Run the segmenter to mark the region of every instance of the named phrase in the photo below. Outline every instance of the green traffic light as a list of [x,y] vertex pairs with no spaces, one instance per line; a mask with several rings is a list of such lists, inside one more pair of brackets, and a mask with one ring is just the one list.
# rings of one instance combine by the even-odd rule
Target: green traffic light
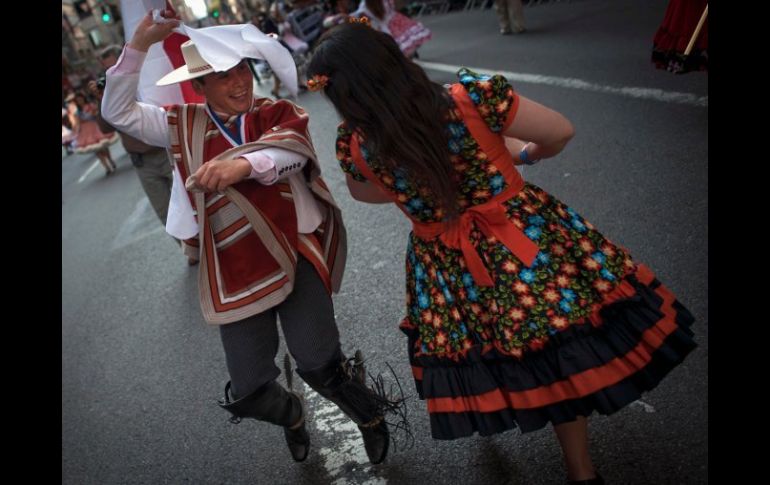
[[109,22],[111,18],[110,14],[106,13],[103,13],[102,17],[102,21],[105,23]]
[[218,16],[220,15],[218,10],[214,10],[212,13],[212,17],[216,18],[220,17]]

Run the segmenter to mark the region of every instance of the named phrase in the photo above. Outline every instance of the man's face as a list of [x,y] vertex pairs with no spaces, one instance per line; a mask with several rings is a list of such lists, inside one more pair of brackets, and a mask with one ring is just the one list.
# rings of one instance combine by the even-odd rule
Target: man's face
[[207,101],[215,111],[232,115],[245,113],[251,106],[253,95],[253,77],[245,59],[228,71],[209,74],[203,77],[204,82],[193,81],[194,90],[205,97]]

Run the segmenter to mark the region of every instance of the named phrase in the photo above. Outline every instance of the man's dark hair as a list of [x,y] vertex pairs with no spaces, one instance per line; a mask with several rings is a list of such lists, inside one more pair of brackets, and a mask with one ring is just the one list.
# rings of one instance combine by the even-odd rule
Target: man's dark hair
[[114,55],[116,58],[120,56],[122,50],[120,46],[114,44],[106,47],[97,52],[99,59],[104,59],[110,56],[110,55]]

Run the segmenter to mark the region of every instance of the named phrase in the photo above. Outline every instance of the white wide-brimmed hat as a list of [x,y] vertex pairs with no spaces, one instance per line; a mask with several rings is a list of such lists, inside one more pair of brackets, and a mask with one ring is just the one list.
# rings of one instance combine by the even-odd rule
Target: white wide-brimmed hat
[[162,86],[197,78],[213,72],[224,72],[234,67],[245,58],[261,59],[267,61],[273,71],[285,85],[291,94],[297,95],[297,81],[296,66],[290,53],[278,40],[263,33],[252,24],[224,25],[195,29],[182,24],[178,30],[190,38],[180,46],[185,64],[161,78],[156,84]]
[[169,85],[189,80],[215,72],[214,68],[205,60],[201,56],[192,40],[188,40],[181,45],[182,55],[186,64],[178,68],[164,76],[155,83],[159,86]]

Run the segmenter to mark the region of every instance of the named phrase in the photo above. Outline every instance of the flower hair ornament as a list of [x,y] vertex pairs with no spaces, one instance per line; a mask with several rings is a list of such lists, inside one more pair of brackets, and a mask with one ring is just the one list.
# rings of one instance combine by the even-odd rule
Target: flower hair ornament
[[371,22],[369,18],[365,16],[362,16],[358,18],[356,17],[350,17],[348,18],[348,22],[354,24],[362,24],[368,27],[371,27]]
[[307,86],[310,91],[315,92],[319,91],[326,87],[328,83],[329,79],[326,75],[317,74],[307,81]]

